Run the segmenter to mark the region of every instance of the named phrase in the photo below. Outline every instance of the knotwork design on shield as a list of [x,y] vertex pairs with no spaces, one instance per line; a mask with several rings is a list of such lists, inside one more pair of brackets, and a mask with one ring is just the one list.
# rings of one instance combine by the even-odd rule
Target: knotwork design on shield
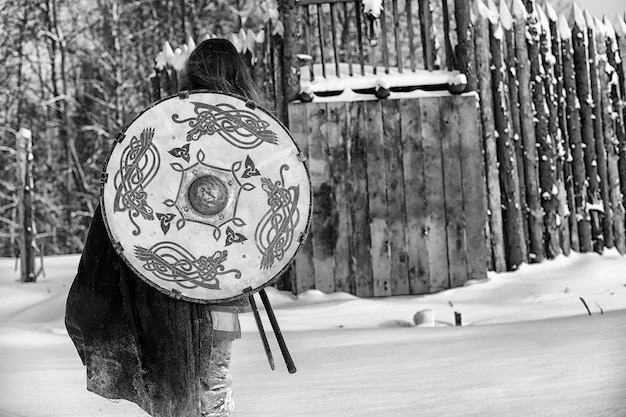
[[176,208],[181,217],[176,222],[176,227],[179,231],[189,222],[195,222],[204,224],[213,228],[213,238],[218,242],[222,235],[222,226],[231,223],[238,228],[247,225],[245,221],[236,215],[241,193],[254,190],[256,186],[248,182],[241,182],[238,173],[243,169],[243,163],[239,161],[234,162],[229,169],[205,163],[206,155],[201,149],[196,155],[197,162],[187,168],[177,162],[169,164],[173,170],[181,174],[180,184],[175,199],[167,199],[162,203],[167,206]]
[[119,169],[116,173],[114,179],[115,196],[113,206],[114,212],[121,212],[128,211],[129,219],[136,228],[132,233],[137,236],[141,233],[141,229],[135,219],[141,215],[146,220],[154,220],[154,212],[147,202],[146,186],[154,179],[160,165],[160,154],[152,142],[156,129],[148,127],[142,131],[138,138],[133,136],[129,144],[123,151],[119,163]]
[[271,125],[267,121],[260,118],[252,111],[242,109],[226,103],[211,104],[196,102],[192,102],[196,116],[181,120],[178,114],[172,114],[172,120],[177,123],[188,123],[190,128],[186,136],[187,141],[197,141],[202,137],[217,134],[233,146],[244,149],[252,149],[265,142],[273,144],[277,144],[277,133],[267,128]]
[[206,91],[190,91],[166,98],[149,106],[124,127],[108,156],[101,180],[100,203],[108,234],[115,251],[139,278],[172,297],[198,303],[218,303],[245,297],[269,284],[287,270],[305,240],[311,216],[312,191],[305,157],[286,128],[268,111],[238,96]]
[[219,277],[226,276],[236,279],[241,279],[241,272],[237,269],[226,270],[224,263],[228,257],[228,250],[215,251],[211,256],[202,255],[196,258],[191,252],[175,242],[164,241],[157,243],[149,248],[145,248],[141,246],[135,246],[135,256],[141,262],[144,269],[163,281],[173,282],[177,285],[186,289],[193,289],[199,287],[214,290],[221,290]]
[[298,203],[300,191],[300,185],[286,187],[284,172],[289,170],[288,164],[284,164],[279,168],[280,180],[273,182],[268,178],[261,177],[262,189],[267,193],[267,201],[269,208],[258,224],[255,233],[255,239],[257,247],[263,256],[259,268],[264,269],[271,268],[275,261],[281,261],[294,240],[294,231],[300,220],[300,213],[298,209]]

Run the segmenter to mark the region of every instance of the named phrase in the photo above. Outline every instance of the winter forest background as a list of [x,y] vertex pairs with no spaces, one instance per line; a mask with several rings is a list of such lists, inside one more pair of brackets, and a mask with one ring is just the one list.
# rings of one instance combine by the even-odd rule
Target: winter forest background
[[[1,0],[0,5],[0,112],[0,256],[15,256],[17,249],[17,200],[15,154],[15,134],[22,127],[32,131],[34,162],[34,214],[38,248],[46,255],[79,252],[98,198],[100,173],[111,144],[120,128],[150,102],[150,76],[156,56],[166,40],[176,47],[186,43],[190,36],[198,42],[207,36],[229,36],[250,29],[257,33],[278,6],[275,2],[264,0],[80,0]],[[555,0],[550,2],[559,11],[565,11],[571,0]]]
[[0,110],[0,256],[13,256],[17,247],[15,231],[17,198],[15,183],[15,134],[21,126],[30,129],[33,135],[34,173],[34,210],[38,245],[45,254],[75,253],[81,250],[84,236],[97,202],[100,174],[112,141],[121,127],[149,103],[149,76],[153,69],[154,59],[167,39],[175,46],[183,44],[190,37],[200,40],[209,35],[228,37],[243,27],[258,27],[271,5],[252,0],[173,1],[59,0],[1,0],[0,5]]

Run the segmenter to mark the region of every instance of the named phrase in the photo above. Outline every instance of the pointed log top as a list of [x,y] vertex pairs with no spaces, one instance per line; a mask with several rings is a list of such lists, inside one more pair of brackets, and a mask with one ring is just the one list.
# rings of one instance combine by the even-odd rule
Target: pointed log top
[[498,40],[501,41],[502,41],[504,37],[504,33],[503,28],[501,24],[497,24],[497,25],[494,31],[493,32],[493,38]]
[[163,52],[164,51],[159,51],[155,59],[155,68],[159,70],[161,70],[165,68],[166,67],[166,63],[165,56]]
[[545,2],[545,6],[548,19],[553,22],[557,22],[558,20],[558,16],[555,9],[554,8],[549,2]]
[[603,24],[605,28],[606,32],[606,37],[611,38],[609,39],[614,40],[616,36],[615,29],[613,25],[610,21],[605,15],[603,18]]
[[591,30],[595,30],[595,19],[586,9],[583,11],[583,15],[587,28]]
[[495,25],[498,23],[499,17],[498,9],[494,1],[495,0],[487,0],[487,4],[486,4],[489,10],[489,14],[488,18],[489,18],[491,24]]
[[616,20],[615,31],[617,35],[621,36],[625,36],[626,34],[626,23],[623,18],[622,19],[619,15]]
[[596,32],[596,36],[600,36],[604,38],[608,37],[607,36],[607,29],[603,22],[599,19],[597,18],[593,18],[593,22],[594,28]]
[[196,48],[196,44],[192,36],[190,35],[187,40],[187,44],[190,52]]
[[584,14],[576,2],[575,2],[573,3],[572,4],[572,11],[571,13],[572,25],[577,27],[581,30],[587,29],[586,28]]
[[501,22],[502,25],[505,30],[511,30],[513,25],[513,19],[510,10],[505,1],[500,1],[499,13]]
[[490,19],[490,15],[491,13],[489,9],[482,0],[477,0],[476,3],[476,9],[478,16],[476,17],[480,17],[484,19]]
[[165,41],[162,50],[164,55],[165,61],[168,65],[172,65],[174,60],[174,51],[169,41]]
[[551,33],[550,30],[550,24],[548,19],[542,8],[538,7],[536,7],[537,17],[538,15],[538,21],[541,26],[542,30],[546,33],[549,38]]
[[558,25],[558,31],[561,39],[563,40],[567,40],[571,39],[572,35],[571,30],[568,23],[566,18],[562,15],[559,16]]
[[512,3],[512,14],[515,19],[527,19],[528,15],[526,8],[523,3],[522,0],[513,0]]

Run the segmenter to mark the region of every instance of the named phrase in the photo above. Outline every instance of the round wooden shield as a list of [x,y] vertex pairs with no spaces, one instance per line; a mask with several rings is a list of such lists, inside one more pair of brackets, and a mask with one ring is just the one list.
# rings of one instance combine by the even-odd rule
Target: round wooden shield
[[311,213],[311,195],[310,178],[301,153],[286,128],[267,111],[237,96],[198,91],[182,93],[162,100],[144,111],[123,129],[110,153],[102,177],[101,204],[110,239],[119,254],[138,276],[160,290],[174,297],[201,303],[214,303],[236,299],[271,283],[288,265],[304,242]]

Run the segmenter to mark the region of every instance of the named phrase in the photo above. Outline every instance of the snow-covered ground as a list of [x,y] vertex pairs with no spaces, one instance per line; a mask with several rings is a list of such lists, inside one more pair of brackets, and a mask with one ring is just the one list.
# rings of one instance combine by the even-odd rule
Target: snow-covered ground
[[[237,407],[235,417],[339,416],[626,416],[626,259],[609,250],[604,255],[576,254],[539,265],[523,265],[517,273],[489,274],[489,279],[433,295],[362,299],[343,293],[326,295],[312,290],[297,297],[267,289],[299,372],[288,375],[273,336],[269,335],[278,369],[270,371],[251,314],[242,315],[243,338],[235,343],[232,369]],[[14,259],[0,259],[0,417],[147,416],[136,405],[123,401],[109,401],[85,391],[85,372],[63,326],[64,302],[78,261],[77,256],[46,257],[46,275],[35,284],[19,284]],[[432,308],[437,320],[435,327],[412,326],[414,312]],[[462,313],[464,327],[453,327],[454,312]],[[585,300],[593,315],[589,317],[580,297]]]

